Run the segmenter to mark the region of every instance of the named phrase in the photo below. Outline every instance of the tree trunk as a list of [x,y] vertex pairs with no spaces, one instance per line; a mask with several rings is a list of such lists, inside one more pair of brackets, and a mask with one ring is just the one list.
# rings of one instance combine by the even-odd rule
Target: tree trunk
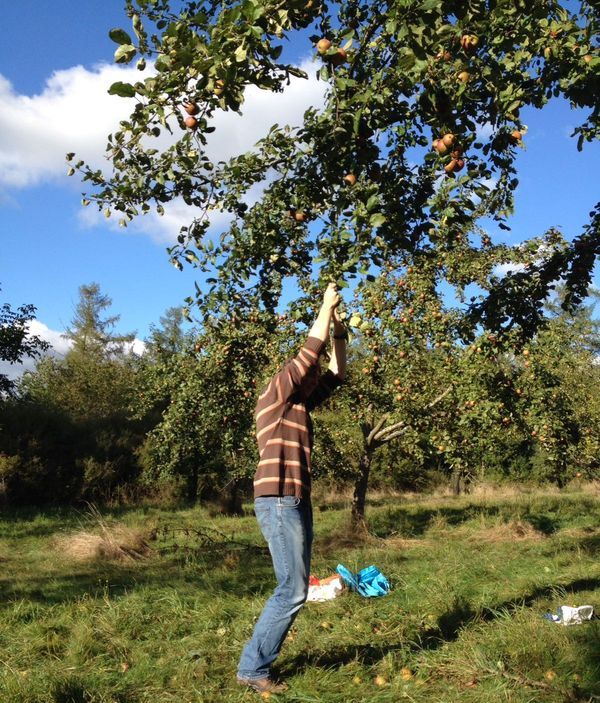
[[239,481],[233,480],[227,487],[222,500],[222,514],[232,516],[236,515],[238,516],[243,515],[242,498]]
[[187,478],[187,500],[191,505],[195,505],[197,500],[198,488],[199,471],[198,464],[195,460],[193,464],[190,468]]
[[353,496],[351,520],[353,528],[362,529],[366,529],[365,512],[366,495],[367,491],[369,475],[372,461],[372,451],[366,449],[359,463],[360,474],[355,483]]
[[452,472],[450,481],[451,489],[454,495],[457,496],[461,495],[463,487],[463,480],[462,471],[459,469],[454,469]]

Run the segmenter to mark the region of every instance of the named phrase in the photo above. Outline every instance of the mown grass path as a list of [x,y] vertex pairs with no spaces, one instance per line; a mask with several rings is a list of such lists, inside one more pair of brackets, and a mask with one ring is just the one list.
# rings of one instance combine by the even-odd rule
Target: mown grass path
[[[340,561],[354,571],[374,563],[391,579],[394,588],[388,597],[368,601],[348,592],[333,602],[307,604],[295,624],[279,662],[278,673],[292,685],[284,700],[309,702],[410,701],[431,703],[512,701],[520,703],[600,700],[600,619],[570,629],[544,621],[543,613],[562,604],[600,606],[600,498],[597,490],[559,493],[529,493],[484,498],[383,499],[369,509],[371,536],[359,540],[348,532],[349,513],[343,502],[315,507],[316,538],[313,573],[328,576]],[[104,512],[107,526],[124,525],[147,533],[170,524],[175,532],[159,529],[150,558],[133,562],[79,562],[67,556],[57,537],[92,527],[83,514],[72,511],[4,516],[0,519],[0,702],[5,703],[176,703],[252,701],[257,695],[238,688],[234,682],[235,666],[242,646],[273,584],[269,558],[262,545],[250,505],[244,518],[212,517],[203,509],[169,511],[152,508]],[[206,534],[200,545],[196,529]]]

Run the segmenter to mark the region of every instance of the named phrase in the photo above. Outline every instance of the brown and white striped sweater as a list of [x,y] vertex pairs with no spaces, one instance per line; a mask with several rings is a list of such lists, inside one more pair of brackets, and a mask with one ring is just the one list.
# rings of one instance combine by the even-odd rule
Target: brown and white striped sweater
[[311,482],[311,452],[313,444],[312,424],[309,412],[326,399],[342,381],[329,370],[321,376],[317,386],[306,400],[301,397],[299,387],[312,366],[316,365],[325,345],[320,339],[309,337],[298,354],[273,377],[258,400],[255,412],[259,460],[254,479],[254,496],[294,496],[305,499],[310,498]]

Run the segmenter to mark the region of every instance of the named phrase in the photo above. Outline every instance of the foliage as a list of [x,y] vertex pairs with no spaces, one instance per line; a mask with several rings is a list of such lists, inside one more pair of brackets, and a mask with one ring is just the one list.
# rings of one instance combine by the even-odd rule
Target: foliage
[[[127,0],[134,37],[121,28],[112,30],[116,62],[154,68],[149,76],[133,83],[115,83],[108,92],[137,100],[130,116],[108,140],[107,151],[114,173],[106,175],[69,156],[71,174],[80,171],[91,186],[91,197],[106,214],[119,213],[123,224],[179,198],[190,207],[190,224],[183,228],[170,256],[177,267],[187,261],[209,275],[204,289],[198,288],[196,300],[205,316],[230,307],[234,293],[274,311],[286,279],[298,286],[293,311],[307,322],[306,296],[312,298],[320,282],[333,277],[342,285],[357,275],[361,280],[403,260],[428,270],[432,281],[444,279],[460,291],[475,282],[485,291],[482,299],[471,301],[462,332],[469,333],[481,318],[489,329],[519,327],[528,335],[541,323],[540,304],[562,273],[572,293],[564,302],[577,303],[584,296],[598,249],[598,218],[596,210],[582,235],[568,244],[552,231],[540,241],[531,240],[521,248],[492,247],[489,234],[480,234],[476,226],[493,220],[506,230],[518,182],[514,161],[527,133],[519,115],[526,106],[541,108],[555,95],[588,112],[574,132],[579,148],[598,137],[598,12],[594,3],[584,1],[576,11],[558,2],[488,2],[484,0],[373,4],[353,2],[231,2],[224,5],[201,1]],[[206,154],[207,137],[215,128],[211,121],[218,110],[240,111],[248,85],[279,92],[292,76],[306,77],[298,67],[281,60],[285,41],[295,36],[312,44],[327,39],[316,51],[320,79],[328,86],[324,104],[307,109],[301,126],[274,125],[252,151],[215,166]],[[526,255],[530,267],[502,280],[490,274],[494,263],[523,260]],[[210,211],[225,211],[232,223],[217,237],[210,227]],[[249,195],[258,188],[263,192],[255,203]]]
[[[440,304],[426,270],[409,266],[358,285],[347,322],[352,331],[347,379],[325,407],[315,412],[315,480],[329,479],[341,490],[351,484],[362,499],[362,518],[369,488],[422,490],[443,479],[464,487],[486,479],[552,481],[562,486],[573,480],[599,476],[600,407],[596,391],[600,378],[598,328],[591,303],[572,315],[561,308],[562,289],[548,306],[546,324],[525,347],[517,337],[481,332],[466,346],[461,340],[462,312],[450,299]],[[181,314],[169,310],[147,342],[147,352],[140,359],[120,352],[109,334],[102,344],[78,344],[62,359],[44,358],[21,383],[21,397],[0,407],[0,445],[3,500],[10,505],[70,502],[82,499],[115,500],[125,492],[140,495],[175,490],[193,500],[227,493],[239,510],[239,491],[248,489],[256,463],[253,412],[256,399],[270,376],[297,350],[302,338],[297,324],[290,315],[271,315],[240,304],[230,318],[214,317],[200,330],[181,331]],[[86,339],[100,338],[87,329]]]
[[115,334],[113,330],[120,319],[119,315],[104,317],[104,313],[112,304],[111,298],[100,291],[100,285],[95,283],[81,285],[79,289],[79,299],[76,305],[71,326],[64,336],[72,342],[72,351],[83,356],[106,358],[117,356],[123,353],[125,343],[133,341],[135,334]]
[[[411,266],[399,274],[390,267],[377,279],[358,286],[353,303],[354,314],[348,321],[355,333],[346,383],[331,400],[331,409],[320,420],[327,428],[320,450],[343,467],[343,476],[355,483],[355,522],[364,522],[365,499],[370,479],[383,447],[395,455],[395,471],[388,465],[387,485],[417,488],[438,473],[451,477],[457,487],[488,476],[500,476],[514,480],[533,478],[563,485],[576,476],[597,476],[598,405],[595,390],[598,386],[598,324],[592,318],[593,305],[570,314],[560,306],[566,291],[562,288],[548,308],[549,320],[526,348],[518,335],[481,332],[468,346],[461,342],[462,311],[450,301],[441,304],[421,268]],[[400,467],[407,469],[402,479],[397,475]]]
[[[36,308],[32,305],[23,305],[14,311],[9,304],[5,303],[0,308],[0,361],[8,362],[12,364],[21,362],[24,357],[35,358],[48,348],[48,344],[38,336],[29,334],[28,324],[34,317]],[[0,397],[13,394],[15,389],[15,382],[9,379],[6,374],[0,373]]]
[[3,432],[0,443],[2,453],[18,460],[15,470],[6,479],[6,494],[13,504],[34,504],[69,502],[83,498],[108,500],[118,494],[120,487],[134,482],[139,471],[136,453],[144,432],[143,423],[130,420],[129,406],[135,392],[136,360],[124,353],[123,345],[132,336],[113,334],[113,328],[119,316],[104,316],[104,312],[111,304],[110,299],[101,293],[98,284],[80,287],[80,297],[69,333],[73,345],[62,359],[47,356],[38,363],[34,372],[26,374],[19,386],[21,401],[2,407]]
[[186,478],[189,498],[195,500],[196,496],[252,476],[256,463],[253,410],[262,381],[289,355],[295,341],[294,327],[287,317],[255,313],[240,308],[231,318],[215,320],[207,324],[191,346],[158,362],[150,360],[144,367],[141,380],[138,413],[158,413],[158,421],[150,433],[144,450],[146,480],[151,483],[180,475]]
[[537,337],[522,360],[523,399],[529,432],[538,447],[538,473],[541,478],[549,478],[561,486],[575,476],[597,476],[600,470],[599,445],[600,409],[596,392],[600,378],[598,363],[600,344],[600,326],[592,317],[593,303],[572,315],[561,311],[560,302],[565,290],[559,290],[556,300],[547,305],[552,318]]
[[[577,9],[558,2],[487,2],[483,0],[373,4],[350,1],[332,5],[320,1],[211,3],[198,1],[128,0],[126,7],[134,30],[112,29],[116,63],[132,63],[151,72],[132,83],[115,82],[109,93],[137,100],[130,116],[107,141],[112,174],[93,170],[69,153],[70,175],[79,171],[92,189],[84,204],[94,201],[107,214],[120,213],[121,225],[179,199],[190,207],[190,221],[169,253],[177,268],[187,262],[205,275],[186,304],[197,304],[203,326],[199,367],[182,351],[147,370],[150,407],[162,415],[143,452],[155,472],[191,477],[190,493],[196,491],[199,462],[214,476],[246,476],[252,463],[249,383],[257,378],[269,358],[263,332],[244,327],[250,315],[273,320],[285,290],[293,290],[289,304],[291,320],[309,324],[323,283],[333,278],[341,287],[356,284],[350,323],[358,337],[346,390],[332,403],[337,415],[323,413],[322,458],[317,470],[355,476],[356,513],[362,512],[375,449],[393,440],[406,462],[460,476],[484,472],[491,457],[499,467],[498,443],[533,453],[525,428],[535,415],[547,414],[554,433],[548,457],[554,481],[562,481],[579,439],[577,424],[567,417],[566,390],[549,392],[561,382],[549,365],[534,373],[520,356],[524,341],[545,325],[544,303],[562,275],[567,289],[561,307],[572,312],[586,295],[598,249],[598,210],[593,211],[583,233],[570,242],[559,232],[523,233],[527,240],[515,247],[494,243],[483,227],[491,222],[508,231],[518,180],[514,162],[528,135],[520,115],[525,107],[541,107],[558,95],[587,112],[574,131],[579,149],[598,137],[598,10],[585,0]],[[301,125],[273,125],[252,151],[214,165],[206,148],[218,110],[241,111],[248,86],[280,92],[291,79],[307,76],[284,58],[284,42],[293,37],[314,44],[319,78],[327,87],[324,103],[307,109]],[[230,222],[219,234],[211,227],[210,213],[225,212]],[[243,338],[230,337],[230,320],[240,318]]]
[[148,358],[159,359],[167,359],[172,355],[182,352],[190,343],[190,338],[193,332],[185,332],[183,328],[184,318],[182,307],[170,307],[159,320],[159,325],[151,325],[150,330],[150,335],[146,342],[146,354]]
[[82,434],[66,415],[54,407],[50,408],[41,404],[12,399],[0,405],[0,481],[2,488],[2,501],[8,506],[55,504],[66,503],[74,500],[81,495],[83,480],[83,471],[77,460],[77,454],[91,450],[89,435]]

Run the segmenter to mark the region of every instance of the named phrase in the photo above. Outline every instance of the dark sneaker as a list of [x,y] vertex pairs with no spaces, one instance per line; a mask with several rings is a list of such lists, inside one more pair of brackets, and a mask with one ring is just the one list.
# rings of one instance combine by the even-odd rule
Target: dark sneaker
[[237,676],[237,682],[240,684],[251,688],[258,693],[273,693],[275,694],[282,693],[288,690],[287,684],[283,683],[276,683],[269,678],[253,679],[243,679]]

